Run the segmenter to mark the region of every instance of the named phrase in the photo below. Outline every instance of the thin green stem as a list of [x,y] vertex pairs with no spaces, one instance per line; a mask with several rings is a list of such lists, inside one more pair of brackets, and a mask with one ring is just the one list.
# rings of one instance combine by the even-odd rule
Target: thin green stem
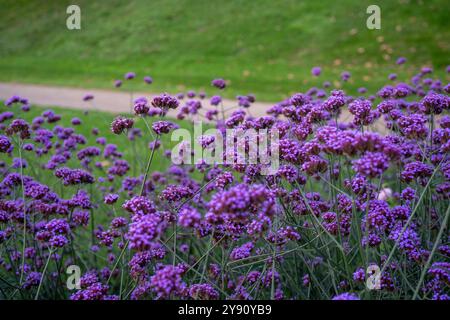
[[47,270],[49,262],[54,251],[53,249],[50,249],[48,257],[42,273],[39,284],[35,297],[35,300],[38,300],[40,291],[42,286],[43,281],[45,276],[45,274]]
[[417,297],[421,286],[427,271],[438,246],[443,235],[444,230],[447,226],[447,222],[450,215],[450,206],[448,206],[444,219],[442,223],[435,242],[425,265],[421,273],[421,275],[418,283],[415,289],[413,297],[414,301]]

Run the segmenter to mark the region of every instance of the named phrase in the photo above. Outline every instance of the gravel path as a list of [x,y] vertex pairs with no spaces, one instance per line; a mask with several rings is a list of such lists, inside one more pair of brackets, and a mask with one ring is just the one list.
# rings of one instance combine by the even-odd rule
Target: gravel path
[[[29,99],[31,104],[46,106],[54,106],[85,110],[93,109],[114,113],[125,113],[130,112],[130,93],[118,90],[85,89],[54,86],[14,83],[0,83],[0,99],[5,100],[15,94]],[[251,115],[256,117],[266,115],[266,111],[273,106],[273,103],[256,102],[249,109]],[[156,94],[147,92],[133,92],[133,98],[144,96],[150,100]],[[236,106],[236,102],[231,100],[224,100],[225,109],[228,110],[227,114],[232,113],[232,106]],[[339,121],[348,122],[353,117],[346,109],[341,114]],[[381,121],[377,121],[371,129],[382,132],[384,127]],[[88,93],[94,95],[94,100],[85,103],[82,98]],[[202,106],[207,109],[214,108],[207,101]],[[176,117],[176,111],[171,110],[167,116]]]
[[[55,106],[78,109],[94,108],[98,110],[114,113],[122,113],[130,111],[130,93],[118,90],[82,89],[78,88],[58,87],[39,85],[15,83],[0,83],[0,99],[5,100],[15,94],[29,99],[31,104],[47,106]],[[261,116],[274,104],[257,102],[251,106],[251,112],[253,116]],[[142,96],[151,99],[155,94],[144,92],[133,92],[133,99]],[[94,95],[94,100],[90,102],[85,102],[81,99],[88,93]],[[229,100],[224,100],[224,106],[233,106],[237,104],[233,101]],[[206,102],[204,107],[211,107]]]

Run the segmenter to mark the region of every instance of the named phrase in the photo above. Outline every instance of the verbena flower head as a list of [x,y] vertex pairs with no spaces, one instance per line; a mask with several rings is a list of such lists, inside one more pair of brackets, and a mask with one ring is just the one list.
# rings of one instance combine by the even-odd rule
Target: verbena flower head
[[261,219],[266,217],[270,218],[274,215],[276,210],[275,208],[274,195],[267,189],[260,185],[252,185],[240,184],[228,190],[217,193],[212,197],[208,205],[209,210],[205,217],[210,223],[217,224],[225,222],[235,222],[242,223],[249,222],[252,217],[260,217]]
[[124,77],[126,80],[131,80],[135,78],[136,76],[137,75],[133,72],[129,72],[125,74]]
[[372,103],[368,100],[356,100],[349,104],[349,111],[354,115],[353,122],[356,125],[365,126],[373,123],[377,117],[376,111],[372,110]]
[[123,116],[119,116],[115,118],[111,125],[111,131],[116,134],[120,134],[126,130],[132,128],[134,124],[134,122],[132,119],[121,117]]
[[182,278],[182,276],[185,271],[184,267],[178,266],[166,265],[157,270],[154,275],[150,277],[150,286],[152,291],[156,294],[159,299],[166,299],[184,296],[187,287]]
[[164,232],[167,226],[166,222],[159,214],[155,213],[141,215],[135,217],[129,227],[129,232],[128,230],[127,236],[129,243],[130,248],[135,250],[142,251],[150,249],[155,240]]
[[360,299],[356,294],[352,293],[342,293],[332,298],[332,300],[360,300]]
[[225,80],[224,80],[220,78],[212,80],[211,85],[221,90],[225,89],[226,85],[226,84]]
[[311,73],[312,75],[317,77],[318,76],[321,74],[321,68],[319,67],[313,67],[311,71]]
[[94,177],[88,172],[81,169],[72,169],[65,167],[61,168],[60,168],[55,171],[55,176],[63,181],[64,185],[90,184],[94,183]]
[[135,101],[134,107],[134,111],[136,115],[146,115],[150,111],[150,107],[148,106],[147,101],[146,99],[140,99],[142,100]]
[[165,93],[162,94],[153,98],[152,103],[152,104],[155,108],[159,108],[165,110],[178,108],[179,104],[179,102],[176,98],[169,95]]
[[210,284],[206,283],[204,284],[195,284],[189,287],[189,295],[192,299],[199,300],[215,300],[219,298],[219,292],[215,289]]
[[89,101],[94,99],[94,96],[91,94],[86,94],[85,96],[84,94],[83,101]]
[[152,128],[154,132],[158,135],[165,134],[169,133],[172,129],[176,128],[176,125],[170,122],[166,121],[157,121],[152,124]]
[[118,201],[119,195],[115,194],[114,194],[109,194],[104,197],[104,203],[107,204],[113,204]]
[[17,134],[21,139],[25,139],[29,138],[31,134],[29,125],[25,120],[21,119],[14,119],[6,129],[6,133],[11,136]]
[[388,169],[389,165],[389,159],[384,153],[380,152],[368,152],[359,159],[353,162],[353,167],[355,171],[366,177],[375,178],[380,176]]
[[144,82],[148,84],[152,84],[153,83],[153,79],[149,76],[145,76],[144,78]]
[[330,112],[335,112],[345,105],[346,101],[345,96],[343,91],[339,90],[333,90],[331,93],[330,97],[323,103],[324,109]]
[[134,215],[139,215],[137,216],[152,214],[156,213],[156,209],[153,202],[143,196],[136,196],[128,200],[123,204],[123,208],[128,211]]
[[443,110],[448,110],[450,107],[450,98],[447,96],[433,92],[431,92],[431,93],[424,97],[422,101],[422,104],[425,108],[425,113],[428,114],[432,113],[435,114],[441,114]]
[[401,65],[405,63],[406,63],[407,59],[404,57],[399,57],[396,62],[398,64],[396,65]]
[[0,152],[5,153],[10,153],[12,150],[12,146],[11,142],[6,136],[0,135]]
[[341,79],[346,82],[347,81],[349,80],[351,76],[350,72],[346,71],[345,71],[341,73]]
[[194,208],[188,207],[184,207],[186,208],[181,209],[178,215],[178,224],[183,227],[188,228],[190,228],[197,227],[200,223],[202,217],[200,213]]
[[409,138],[414,139],[420,139],[424,138],[428,135],[428,131],[427,120],[425,116],[421,114],[413,114],[409,115],[405,115],[400,117],[397,122],[403,135]]
[[215,95],[217,96],[212,96],[210,100],[210,104],[214,106],[218,106],[222,101],[222,100],[221,96]]

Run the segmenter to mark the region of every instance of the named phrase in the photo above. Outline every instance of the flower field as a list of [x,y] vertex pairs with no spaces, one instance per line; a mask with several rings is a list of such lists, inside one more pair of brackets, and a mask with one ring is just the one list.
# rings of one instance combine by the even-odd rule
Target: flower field
[[[342,300],[377,299],[429,299],[442,300],[450,298],[450,127],[449,66],[444,79],[436,79],[433,68],[423,67],[410,79],[398,79],[397,74],[386,75],[386,84],[373,92],[361,87],[353,97],[321,77],[321,68],[314,67],[310,76],[324,81],[322,87],[315,87],[275,104],[263,117],[252,117],[253,95],[239,95],[233,105],[224,105],[222,97],[230,85],[224,79],[214,79],[206,93],[162,94],[152,98],[139,97],[130,104],[133,113],[114,116],[89,109],[85,112],[42,108],[32,105],[25,96],[12,96],[0,108],[0,299],[70,299],[75,300],[158,299],[204,300],[227,299],[325,299]],[[179,129],[192,130],[195,121],[205,121],[205,127],[214,128],[223,136],[227,130],[275,130],[279,138],[276,143],[279,165],[272,174],[263,174],[267,163],[213,163],[187,160],[195,157],[198,149],[176,149],[171,135]],[[194,144],[220,155],[231,152],[218,147],[221,139],[203,134]],[[118,87],[137,79],[133,72],[114,83]],[[401,70],[408,61],[400,57],[392,68]],[[349,81],[351,74],[343,71],[340,81]],[[246,140],[242,147],[248,151],[252,142]],[[175,156],[182,156],[183,162],[174,164]],[[177,114],[176,119],[167,116],[169,111]],[[96,97],[86,95],[87,102]]]

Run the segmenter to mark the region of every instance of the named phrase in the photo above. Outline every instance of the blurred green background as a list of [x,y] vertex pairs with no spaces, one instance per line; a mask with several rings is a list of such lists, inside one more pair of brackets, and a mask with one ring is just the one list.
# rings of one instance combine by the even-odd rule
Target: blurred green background
[[[225,95],[232,97],[238,94],[254,93],[259,100],[274,101],[328,80],[352,93],[361,86],[374,90],[387,81],[387,76],[393,72],[398,73],[400,80],[405,80],[423,66],[435,67],[435,77],[446,77],[445,68],[450,62],[450,25],[449,20],[450,0],[425,1],[403,0],[311,0],[306,1],[292,0],[176,0],[78,1],[0,0],[0,81],[8,81],[96,88],[111,88],[113,81],[129,71],[136,71],[138,79],[132,82],[133,89],[149,89],[141,79],[148,74],[155,80],[150,90],[154,92],[164,91],[175,93],[191,89],[212,92],[210,80],[219,76],[229,80],[230,86]],[[81,7],[81,30],[70,31],[66,27],[66,7],[75,3]],[[366,25],[366,9],[371,3],[381,6],[381,30],[367,30]],[[343,85],[338,78],[342,71],[351,71],[352,79]],[[311,71],[312,66],[321,66],[323,71],[319,78],[312,78]],[[406,56],[408,63],[400,68],[394,64],[398,56]]]

